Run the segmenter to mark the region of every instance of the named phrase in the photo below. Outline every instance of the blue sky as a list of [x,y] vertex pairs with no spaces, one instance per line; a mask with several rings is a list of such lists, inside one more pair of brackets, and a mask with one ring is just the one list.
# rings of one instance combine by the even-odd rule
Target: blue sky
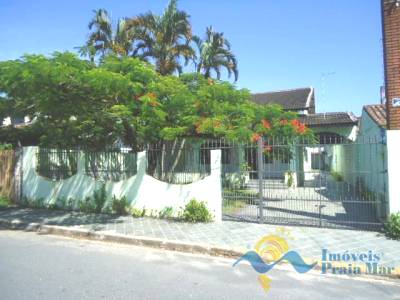
[[[380,0],[338,0],[330,1],[304,0],[300,1],[290,0],[180,0],[179,7],[187,11],[191,16],[194,34],[204,35],[206,26],[211,25],[218,31],[222,31],[230,41],[239,62],[239,76],[238,87],[248,88],[253,92],[260,92],[308,86],[316,87],[317,112],[338,111],[351,111],[359,115],[361,111],[362,105],[376,103],[380,101],[379,88],[383,82],[380,7]],[[75,0],[61,1],[39,0],[0,0],[0,60],[16,59],[25,53],[39,53],[48,54],[54,51],[74,50],[74,47],[83,44],[88,33],[87,25],[95,8],[106,8],[115,20],[120,17],[131,16],[150,10],[160,14],[169,0],[137,1],[107,0]]]

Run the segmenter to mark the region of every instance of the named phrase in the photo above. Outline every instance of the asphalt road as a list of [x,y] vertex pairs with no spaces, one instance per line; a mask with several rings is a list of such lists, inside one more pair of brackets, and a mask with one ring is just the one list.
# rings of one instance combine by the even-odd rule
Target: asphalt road
[[364,278],[328,277],[315,272],[300,275],[290,270],[290,266],[273,269],[268,275],[272,280],[268,294],[264,292],[257,280],[257,275],[250,266],[244,264],[234,268],[232,266],[233,260],[194,255],[123,245],[77,240],[25,232],[2,230],[0,234],[0,300],[33,299],[284,299],[400,299],[400,281]]

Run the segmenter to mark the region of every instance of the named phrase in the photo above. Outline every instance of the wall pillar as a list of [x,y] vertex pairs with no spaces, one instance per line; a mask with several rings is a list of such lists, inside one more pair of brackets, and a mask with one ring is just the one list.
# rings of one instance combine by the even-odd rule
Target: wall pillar
[[222,193],[221,170],[221,150],[211,150],[211,176],[215,182],[215,192],[213,198],[208,200],[209,209],[214,212],[214,222],[222,222]]
[[389,213],[395,213],[400,212],[400,130],[387,130],[387,155],[388,187]]

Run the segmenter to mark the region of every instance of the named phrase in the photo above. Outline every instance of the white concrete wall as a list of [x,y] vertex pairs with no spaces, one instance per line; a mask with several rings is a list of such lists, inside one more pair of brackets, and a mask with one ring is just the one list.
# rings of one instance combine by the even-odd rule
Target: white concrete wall
[[400,130],[387,130],[387,151],[388,155],[387,159],[388,165],[388,187],[389,209],[390,213],[396,213],[400,212]]
[[126,196],[132,207],[151,209],[159,211],[166,207],[173,207],[175,211],[182,209],[188,201],[194,198],[200,201],[205,201],[209,209],[214,215],[215,221],[221,221],[222,213],[221,169],[220,165],[221,159],[221,154],[220,150],[211,150],[211,175],[194,183],[181,185],[177,184],[171,184],[160,181],[146,174],[146,169],[147,161],[145,152],[138,153],[137,170],[137,174],[127,179],[116,182],[110,181],[102,182],[84,174],[84,156],[81,152],[78,162],[78,169],[77,174],[67,179],[56,181],[52,181],[40,176],[36,172],[36,159],[37,147],[24,147],[23,160],[23,188],[22,195],[28,199],[33,200],[37,200],[41,198],[47,203],[52,203],[61,198],[74,199],[76,208],[78,205],[78,201],[87,197],[91,197],[95,191],[101,188],[102,184],[105,184],[107,195],[111,199],[113,195],[118,198]]

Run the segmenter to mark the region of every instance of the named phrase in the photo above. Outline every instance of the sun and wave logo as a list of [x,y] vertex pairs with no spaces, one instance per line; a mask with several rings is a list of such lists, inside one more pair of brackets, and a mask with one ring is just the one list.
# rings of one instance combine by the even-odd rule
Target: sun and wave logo
[[[258,280],[265,291],[268,292],[271,286],[271,278],[264,274],[275,268],[273,267],[283,261],[289,262],[298,273],[305,273],[313,269],[317,262],[310,264],[306,264],[298,252],[294,251],[289,251],[289,246],[285,238],[276,234],[268,235],[260,239],[256,244],[253,250],[247,252],[238,259],[233,265],[233,268],[242,261],[248,261],[255,271],[259,273]],[[280,232],[284,233],[284,229]],[[270,262],[269,264],[264,261]]]

